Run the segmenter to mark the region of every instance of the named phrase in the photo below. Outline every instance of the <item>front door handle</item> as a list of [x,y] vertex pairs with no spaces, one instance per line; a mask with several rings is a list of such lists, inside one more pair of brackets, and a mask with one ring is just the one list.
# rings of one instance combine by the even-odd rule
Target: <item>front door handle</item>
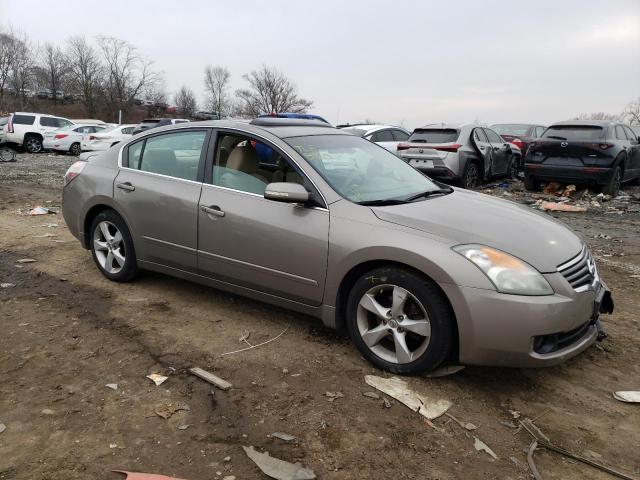
[[220,209],[220,207],[214,205],[212,206],[201,206],[201,210],[205,213],[214,215],[219,217],[223,217],[225,216],[225,212]]
[[117,188],[128,191],[134,191],[135,189],[135,187],[129,182],[125,182],[123,183],[117,183],[116,186]]

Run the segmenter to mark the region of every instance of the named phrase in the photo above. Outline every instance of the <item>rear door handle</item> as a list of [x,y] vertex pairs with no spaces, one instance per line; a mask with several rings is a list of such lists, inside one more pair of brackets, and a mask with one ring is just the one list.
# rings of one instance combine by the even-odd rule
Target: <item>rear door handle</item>
[[128,191],[134,191],[135,189],[135,187],[129,182],[125,182],[123,183],[117,183],[116,186],[117,188]]
[[225,216],[225,212],[220,209],[220,207],[214,205],[212,206],[201,206],[201,210],[205,213],[214,215],[219,217],[223,217]]

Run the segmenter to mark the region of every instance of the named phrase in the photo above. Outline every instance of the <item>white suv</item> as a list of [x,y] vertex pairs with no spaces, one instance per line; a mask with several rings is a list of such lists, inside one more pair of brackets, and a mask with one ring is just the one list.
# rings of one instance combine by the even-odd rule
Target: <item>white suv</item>
[[43,141],[45,134],[54,130],[74,124],[74,122],[64,118],[44,114],[24,112],[15,112],[9,116],[7,123],[0,130],[0,143],[9,143],[24,147],[30,153],[37,153],[43,151]]

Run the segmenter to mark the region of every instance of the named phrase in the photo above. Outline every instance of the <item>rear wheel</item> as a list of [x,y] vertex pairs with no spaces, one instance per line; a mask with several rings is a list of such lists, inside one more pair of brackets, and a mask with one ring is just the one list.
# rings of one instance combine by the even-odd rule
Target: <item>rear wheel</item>
[[604,194],[614,197],[617,195],[620,189],[622,180],[622,170],[620,165],[616,165],[610,175],[608,182],[604,185],[602,190]]
[[127,282],[134,278],[138,271],[136,256],[131,235],[125,223],[119,215],[113,210],[105,210],[96,216],[91,225],[90,246],[93,258],[101,273],[110,280],[118,282]]
[[540,187],[540,181],[534,177],[525,174],[524,181],[524,186],[526,190],[531,191],[539,191]]
[[475,189],[480,185],[481,181],[481,175],[479,167],[477,162],[473,161],[469,161],[466,165],[463,174],[462,178],[460,183],[462,188],[469,189]]
[[348,297],[346,314],[347,328],[351,339],[364,357],[378,367],[396,373],[414,373],[435,369],[444,361],[452,350],[454,341],[453,328],[455,317],[441,291],[432,281],[406,269],[394,267],[376,269],[365,274],[355,283]]
[[27,134],[24,139],[24,147],[28,153],[38,153],[42,151],[43,147],[42,143],[42,139],[39,135],[33,134]]
[[80,155],[81,151],[81,144],[78,142],[76,142],[72,144],[69,151],[71,154],[76,156]]

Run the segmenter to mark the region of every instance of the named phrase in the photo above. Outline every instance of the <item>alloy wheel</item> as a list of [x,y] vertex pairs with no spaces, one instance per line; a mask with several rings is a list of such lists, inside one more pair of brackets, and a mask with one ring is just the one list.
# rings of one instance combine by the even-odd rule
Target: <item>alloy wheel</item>
[[72,154],[76,156],[80,155],[81,151],[81,147],[79,143],[73,143],[70,150],[71,154]]
[[465,188],[470,189],[475,189],[478,185],[478,180],[479,174],[476,165],[472,163],[467,170],[465,181]]
[[102,221],[95,227],[93,238],[93,245],[96,257],[100,265],[107,273],[116,274],[121,271],[125,264],[126,256],[125,246],[122,234],[113,223],[106,221]]
[[431,335],[431,323],[424,307],[417,298],[404,288],[389,283],[371,288],[361,297],[357,309],[356,319],[358,331],[363,341],[374,354],[386,361],[398,364],[406,364],[414,361],[422,356],[429,346]]
[[40,152],[42,148],[42,144],[39,139],[34,137],[31,137],[27,139],[26,144],[26,148],[29,153],[38,153]]

